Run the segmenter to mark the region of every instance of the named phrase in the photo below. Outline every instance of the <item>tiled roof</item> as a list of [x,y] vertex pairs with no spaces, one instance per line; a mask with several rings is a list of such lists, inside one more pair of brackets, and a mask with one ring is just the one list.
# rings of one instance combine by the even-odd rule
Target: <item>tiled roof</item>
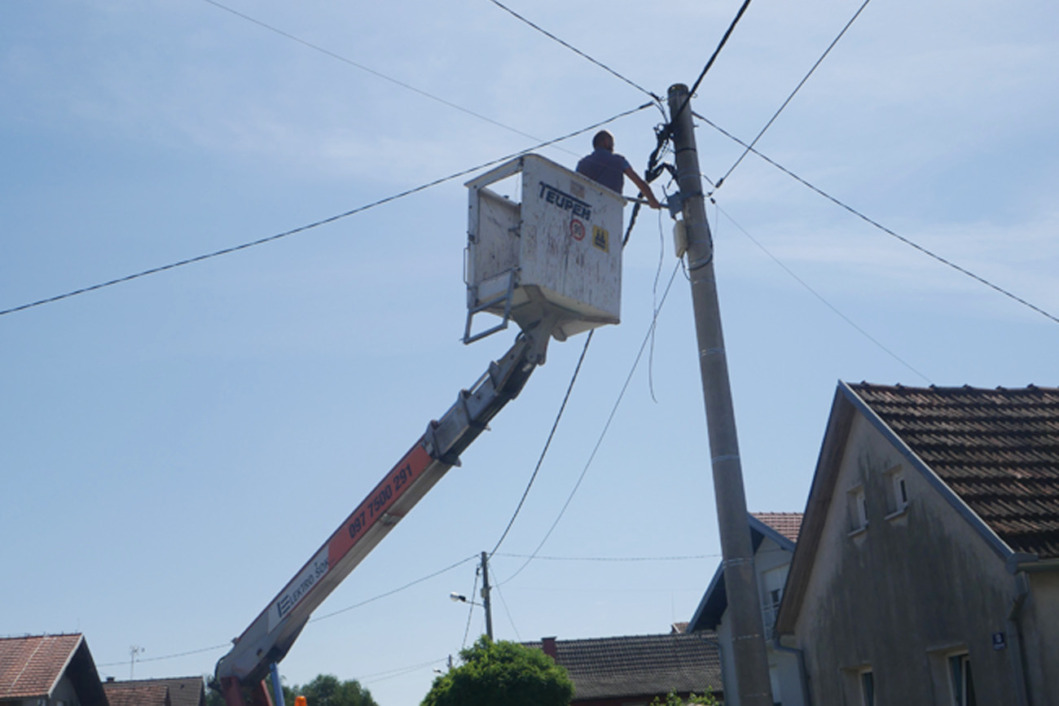
[[133,682],[104,682],[104,690],[107,696],[110,706],[171,706],[169,699],[169,688],[165,683],[131,681]]
[[[112,706],[145,706],[149,704],[156,704],[160,706],[165,703],[175,706],[201,706],[205,697],[205,688],[203,677],[190,677],[168,678],[124,681],[109,681],[103,684]],[[137,694],[135,698],[142,699],[133,702],[119,700],[128,698],[124,692],[131,692]],[[157,689],[161,689],[161,700],[157,700]],[[166,689],[168,693],[168,702],[164,701]],[[155,700],[146,700],[152,695]]]
[[83,636],[79,634],[31,636],[13,638],[0,638],[0,701],[49,697],[52,691],[78,647],[82,644]]
[[[616,637],[555,641],[556,650],[555,661],[566,669],[575,686],[575,700],[664,695],[672,691],[680,693],[722,690],[719,656],[716,634],[711,633],[698,633]],[[526,645],[543,650],[541,641]]]
[[1013,389],[947,388],[912,388],[861,383],[849,386],[909,448],[977,514],[1013,551],[1039,555],[1040,559],[1059,558],[1059,388],[1030,387]]
[[803,516],[803,513],[795,513],[784,512],[780,513],[752,513],[752,516],[777,532],[784,537],[796,543],[797,542]]

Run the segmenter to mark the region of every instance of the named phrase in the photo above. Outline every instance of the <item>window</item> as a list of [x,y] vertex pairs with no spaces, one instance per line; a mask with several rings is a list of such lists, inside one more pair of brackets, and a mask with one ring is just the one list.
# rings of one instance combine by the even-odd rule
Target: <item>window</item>
[[886,491],[887,519],[905,513],[909,505],[909,492],[904,471],[900,465],[886,471]]
[[949,660],[952,680],[953,702],[954,706],[977,706],[969,656],[967,653],[950,656]]
[[868,524],[865,491],[863,486],[858,486],[848,492],[848,500],[850,519],[850,526],[851,532],[857,532],[866,528]]
[[767,635],[771,635],[777,617],[789,566],[783,566],[763,572],[759,581],[762,597],[763,624]]
[[861,692],[861,697],[863,706],[874,706],[875,702],[874,693],[874,677],[871,669],[867,669],[860,672],[859,677]]

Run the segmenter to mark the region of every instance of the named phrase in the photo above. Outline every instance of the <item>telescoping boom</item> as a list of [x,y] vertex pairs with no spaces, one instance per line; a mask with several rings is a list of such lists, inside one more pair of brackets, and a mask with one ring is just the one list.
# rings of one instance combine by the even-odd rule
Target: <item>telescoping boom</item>
[[215,678],[229,706],[242,706],[248,702],[243,687],[250,688],[249,703],[258,706],[270,703],[262,683],[272,664],[282,660],[313,612],[452,466],[459,464],[459,455],[471,444],[506,403],[517,396],[538,364],[543,362],[549,332],[521,334],[506,355],[494,362],[470,390],[461,390],[457,400],[441,418],[430,423],[425,433],[344,521],[235,642],[231,651],[217,663]]

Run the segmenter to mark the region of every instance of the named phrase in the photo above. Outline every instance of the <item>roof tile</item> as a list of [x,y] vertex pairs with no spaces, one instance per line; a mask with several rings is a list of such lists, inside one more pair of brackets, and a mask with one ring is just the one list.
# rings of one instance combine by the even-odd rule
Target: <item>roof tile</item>
[[1059,558],[1059,388],[1031,387],[1023,388],[914,388],[859,383],[849,386],[1013,551],[1036,554],[1042,558]]

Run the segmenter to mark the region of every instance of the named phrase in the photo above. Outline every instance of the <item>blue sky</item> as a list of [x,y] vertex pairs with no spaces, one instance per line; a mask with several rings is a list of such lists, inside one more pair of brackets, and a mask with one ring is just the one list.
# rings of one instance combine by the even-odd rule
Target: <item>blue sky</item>
[[[511,343],[513,331],[463,347],[466,179],[455,179],[406,198],[261,246],[0,317],[1,535],[0,634],[84,631],[102,674],[128,679],[130,646],[142,646],[135,677],[207,674],[217,658],[415,440]],[[650,98],[488,3],[224,2],[267,28],[204,0],[7,2],[0,9],[0,215],[0,310],[298,228],[570,133],[642,105]],[[870,4],[756,146],[763,154],[882,226],[1058,316],[1058,226],[1059,12],[1051,2],[898,1]],[[717,191],[709,212],[749,507],[756,511],[801,511],[837,381],[978,386],[1055,385],[1059,325],[873,227],[751,154]],[[520,517],[491,564],[497,637],[522,640],[656,633],[689,618],[717,565],[719,552],[688,286],[679,270],[651,341],[594,456],[600,437],[651,324],[652,308],[674,269],[669,218],[643,213],[624,256],[623,323],[596,334],[558,434]],[[320,672],[363,680],[383,706],[417,705],[444,659],[462,646],[469,613],[447,597],[474,589],[474,561],[359,608],[360,604],[493,548],[513,512],[547,436],[584,343],[578,339],[551,346],[548,362],[449,475],[332,596],[310,624],[280,669],[290,682],[304,683]],[[696,112],[745,141],[753,139],[862,4],[858,2],[773,3],[755,0],[692,102]],[[693,84],[740,2],[566,3],[543,0],[509,6],[659,96],[673,83]],[[642,170],[663,114],[651,107],[610,124],[619,151]],[[715,182],[739,157],[741,148],[700,120],[697,129],[703,173]],[[570,167],[589,147],[590,132],[541,151]],[[584,479],[536,561],[514,576],[551,527],[582,473]],[[483,631],[481,611],[474,611],[469,634]]]

